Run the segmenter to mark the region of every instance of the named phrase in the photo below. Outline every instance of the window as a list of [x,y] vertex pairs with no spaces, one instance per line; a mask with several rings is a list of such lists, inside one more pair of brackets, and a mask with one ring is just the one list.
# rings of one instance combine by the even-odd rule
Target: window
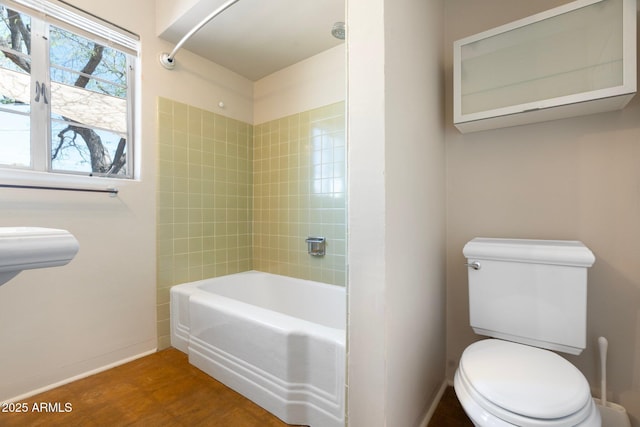
[[0,123],[0,167],[92,176],[131,178],[133,174],[133,125],[135,68],[138,50],[138,39],[127,32],[59,2],[54,3],[42,0],[0,0]]

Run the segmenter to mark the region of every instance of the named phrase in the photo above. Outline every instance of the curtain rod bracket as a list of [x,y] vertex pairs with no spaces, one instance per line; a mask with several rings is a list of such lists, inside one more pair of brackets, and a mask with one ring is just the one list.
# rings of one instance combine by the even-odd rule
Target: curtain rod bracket
[[164,52],[160,54],[159,61],[161,65],[165,68],[169,70],[173,70],[175,67],[175,59],[171,57],[170,58],[170,54]]

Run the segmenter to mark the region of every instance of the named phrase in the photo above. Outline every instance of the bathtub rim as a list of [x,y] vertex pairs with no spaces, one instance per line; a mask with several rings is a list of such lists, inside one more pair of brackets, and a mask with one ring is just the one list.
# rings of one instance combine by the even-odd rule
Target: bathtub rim
[[[170,338],[172,346],[186,353],[188,349],[191,330],[189,319],[186,324],[180,322],[181,311],[180,306],[181,301],[186,300],[187,305],[191,296],[197,294],[215,302],[217,307],[233,306],[244,311],[265,316],[274,320],[277,325],[287,324],[293,319],[301,325],[305,326],[304,330],[313,330],[314,333],[319,332],[321,337],[335,342],[343,347],[346,347],[346,314],[343,328],[337,328],[317,323],[295,316],[218,294],[201,288],[201,286],[216,280],[223,280],[229,276],[252,275],[265,275],[284,278],[310,284],[316,286],[327,287],[334,291],[334,286],[343,293],[346,303],[346,287],[286,276],[253,270],[243,272],[235,273],[173,285],[170,289]],[[174,299],[175,294],[181,295]]]

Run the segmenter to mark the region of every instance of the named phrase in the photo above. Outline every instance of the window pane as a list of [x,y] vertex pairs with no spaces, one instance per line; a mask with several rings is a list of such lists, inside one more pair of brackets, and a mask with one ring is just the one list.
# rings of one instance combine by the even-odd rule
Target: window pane
[[23,167],[27,168],[31,166],[30,154],[30,119],[28,113],[29,106],[17,104],[10,101],[6,104],[6,98],[0,98],[0,164],[10,166]]
[[115,176],[128,176],[126,160],[127,143],[126,138],[122,135],[108,131],[90,128],[71,123],[58,116],[52,120],[52,170],[59,171],[81,173],[98,176],[110,175]]
[[127,62],[125,54],[114,49],[104,46],[60,28],[50,26],[50,48],[51,80],[73,86],[81,87],[88,90],[121,98],[126,98],[127,92]]
[[52,151],[51,156],[53,169],[99,175],[127,175],[126,155],[127,123],[127,56],[123,53],[62,29],[50,26],[50,52],[52,135]]
[[30,132],[30,104],[31,87],[30,78],[31,62],[29,57],[31,42],[30,34],[31,22],[30,17],[0,6],[0,77],[0,164],[21,167],[31,167]]
[[0,36],[2,47],[8,49],[25,54],[26,55],[30,54],[30,35],[31,21],[29,16],[10,9],[3,5],[0,5],[0,14],[2,21],[0,28]]

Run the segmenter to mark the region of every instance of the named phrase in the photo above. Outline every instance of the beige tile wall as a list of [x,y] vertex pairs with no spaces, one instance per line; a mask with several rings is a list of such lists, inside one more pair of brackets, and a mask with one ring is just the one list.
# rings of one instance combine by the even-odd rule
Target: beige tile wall
[[169,346],[169,288],[175,284],[244,271],[251,269],[252,184],[252,146],[253,130],[251,125],[167,99],[158,98],[158,148],[159,152],[157,212],[157,281],[158,289],[157,312],[159,349]]
[[[173,285],[252,269],[341,285],[346,282],[346,163],[344,103],[342,102],[255,126],[164,98],[158,98],[158,147],[159,151],[157,213],[157,301],[158,347],[169,347],[169,289]],[[327,238],[327,256],[320,258],[311,257],[306,252],[305,237],[318,234]]]
[[[268,272],[340,285],[344,285],[346,281],[346,160],[345,134],[345,102],[339,103],[296,114],[255,126],[254,133],[254,208],[253,262],[254,269]],[[305,240],[308,236],[321,236],[327,239],[326,255],[322,258],[308,255]]]

